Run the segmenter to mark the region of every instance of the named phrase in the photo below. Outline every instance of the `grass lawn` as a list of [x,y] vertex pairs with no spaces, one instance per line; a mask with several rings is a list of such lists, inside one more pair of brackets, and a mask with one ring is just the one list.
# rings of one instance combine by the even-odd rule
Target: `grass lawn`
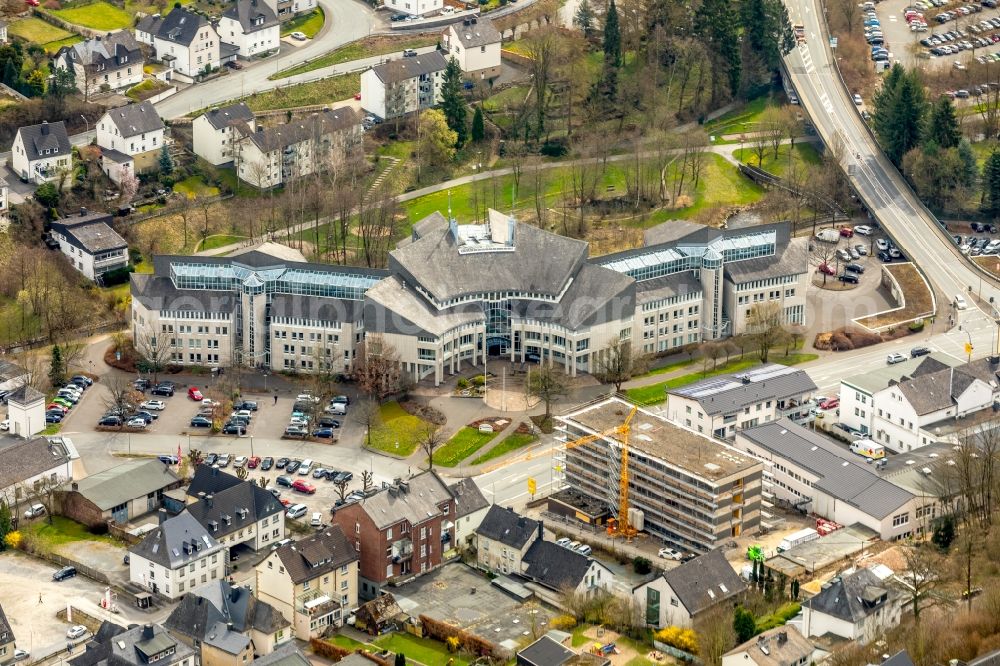
[[211,197],[219,195],[219,189],[213,186],[205,184],[201,178],[195,174],[185,179],[174,184],[173,189],[177,192],[185,195],[189,199],[193,199],[203,197]]
[[106,2],[100,1],[67,9],[53,10],[52,14],[70,23],[101,31],[112,31],[129,27],[132,23],[132,17],[124,11]]
[[472,461],[472,464],[476,465],[481,464],[532,444],[538,440],[538,437],[532,434],[517,433],[515,432],[490,449],[485,453]]
[[324,24],[325,16],[322,8],[317,8],[309,12],[284,23],[281,26],[281,36],[283,37],[295,32],[302,32],[307,38],[311,39],[317,34]]
[[774,158],[774,154],[769,148],[763,157],[762,164],[758,166],[756,153],[751,148],[736,149],[733,154],[736,158],[745,163],[751,164],[780,177],[784,177],[788,171],[791,160],[797,163],[800,167],[820,164],[821,158],[812,143],[796,143],[790,157],[790,145],[779,146],[778,157]]
[[9,34],[40,45],[44,45],[49,43],[74,37],[73,33],[50,24],[39,18],[29,17],[11,23],[8,28]]
[[[364,58],[377,56],[400,51],[405,49],[432,46],[437,43],[438,38],[434,36],[419,36],[409,37],[387,36],[374,36],[352,42],[309,61],[281,71],[268,77],[272,80],[284,78],[338,64]],[[282,35],[286,34],[283,26]],[[296,19],[288,23],[294,23]]]
[[35,337],[41,333],[41,323],[38,317],[25,310],[13,299],[6,299],[0,298],[0,343],[10,343]]
[[496,437],[498,433],[493,432],[487,433],[482,433],[477,429],[466,426],[457,432],[450,440],[435,451],[433,455],[434,464],[444,467],[453,467],[466,458],[473,454]]
[[95,535],[91,533],[81,524],[60,516],[52,516],[51,526],[47,518],[22,526],[22,531],[34,533],[44,544],[51,548],[79,541],[100,541],[115,545],[121,545],[108,535]]
[[156,79],[147,79],[142,82],[132,87],[126,92],[126,96],[135,101],[142,101],[158,94],[169,87],[169,85]]
[[395,140],[378,147],[376,151],[378,155],[394,157],[401,160],[405,160],[410,159],[416,148],[416,141]]
[[382,648],[390,650],[396,653],[403,653],[408,657],[429,666],[435,666],[450,663],[456,666],[468,666],[471,662],[463,656],[450,654],[443,643],[426,638],[420,638],[404,633],[394,633],[382,637],[376,640],[375,644]]
[[338,634],[326,640],[331,643],[339,647],[350,650],[354,650],[365,647],[366,644],[362,643],[351,638],[350,637]]
[[483,103],[484,112],[496,112],[504,109],[509,105],[514,103],[519,104],[525,100],[530,90],[529,86],[514,86],[490,96]]
[[323,104],[350,98],[360,90],[360,73],[332,77],[313,82],[278,88],[249,96],[244,100],[252,111],[263,111]]
[[223,234],[219,235],[212,235],[203,240],[197,248],[197,251],[203,251],[210,250],[246,240],[246,236],[227,235]]
[[404,411],[397,402],[388,402],[380,406],[380,423],[371,430],[371,447],[380,450],[405,457],[411,455],[415,451],[424,432],[427,422]]
[[697,362],[698,358],[690,358],[688,359],[673,362],[658,368],[653,369],[637,377],[653,376],[668,373],[683,368],[687,367]]
[[47,54],[54,54],[59,51],[62,47],[72,45],[77,43],[83,41],[83,37],[79,35],[73,35],[64,39],[60,39],[42,44],[42,48],[46,51]]
[[744,105],[725,114],[705,124],[704,131],[711,135],[732,134],[751,130],[752,126],[759,122],[766,109],[781,106],[778,100],[768,95],[763,95],[748,102]]

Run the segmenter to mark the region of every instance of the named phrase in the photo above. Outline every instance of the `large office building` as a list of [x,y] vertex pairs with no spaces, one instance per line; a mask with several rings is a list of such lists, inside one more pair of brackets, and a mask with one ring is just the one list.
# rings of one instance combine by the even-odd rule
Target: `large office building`
[[[757,460],[724,443],[675,424],[642,409],[637,409],[630,423],[627,463],[628,469],[629,507],[642,512],[643,530],[678,548],[699,553],[708,551],[742,534],[755,534],[760,526],[763,464]],[[566,448],[566,483],[588,497],[603,501],[616,514],[619,501],[623,435],[618,430],[635,406],[614,396],[588,404],[557,418],[567,442],[595,435],[593,441]]]
[[756,303],[779,301],[788,323],[804,323],[805,284],[809,270],[805,244],[789,237],[789,225],[769,225],[740,230],[722,230],[674,221],[649,230],[644,248],[589,259],[588,244],[518,222],[512,217],[491,209],[484,224],[460,224],[436,212],[415,225],[411,236],[389,253],[387,270],[379,270],[308,263],[298,251],[269,242],[226,257],[161,256],[154,259],[154,274],[132,276],[133,328],[140,351],[153,338],[169,346],[172,363],[214,366],[242,365],[308,372],[327,365],[335,372],[349,372],[365,333],[378,333],[398,352],[403,369],[415,380],[431,379],[436,385],[470,365],[481,365],[487,356],[499,356],[514,362],[537,361],[562,367],[568,375],[593,371],[613,340],[629,341],[638,352],[661,352],[742,332],[750,308]]

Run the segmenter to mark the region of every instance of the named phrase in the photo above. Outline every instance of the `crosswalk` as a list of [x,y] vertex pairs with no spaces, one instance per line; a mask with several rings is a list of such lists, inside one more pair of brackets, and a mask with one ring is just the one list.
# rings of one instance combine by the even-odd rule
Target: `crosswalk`
[[[801,42],[798,46],[799,53],[803,64],[803,68],[807,75],[815,75],[817,71],[807,44]],[[833,115],[833,105],[825,89],[826,88],[820,87],[819,99],[824,109],[828,114]]]

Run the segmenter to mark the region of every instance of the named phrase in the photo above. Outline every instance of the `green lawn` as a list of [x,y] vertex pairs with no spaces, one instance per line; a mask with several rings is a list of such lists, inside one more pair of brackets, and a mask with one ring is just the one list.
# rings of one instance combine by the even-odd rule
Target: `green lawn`
[[434,464],[444,467],[454,467],[460,462],[476,452],[496,437],[498,433],[493,432],[487,433],[481,433],[478,429],[466,426],[460,430],[446,443],[437,449],[432,456]]
[[38,539],[50,548],[81,541],[100,541],[115,545],[121,545],[108,535],[96,535],[91,533],[81,524],[60,516],[52,516],[51,526],[47,518],[29,524],[27,523],[22,527],[22,531],[35,534]]
[[408,659],[413,659],[429,666],[439,666],[449,663],[455,666],[467,666],[471,663],[465,656],[449,653],[443,643],[426,638],[420,638],[404,633],[394,633],[376,639],[375,644],[396,653],[404,653]]
[[777,159],[769,148],[763,158],[762,164],[758,165],[757,156],[751,148],[736,149],[733,156],[745,163],[751,164],[780,177],[784,177],[788,171],[791,160],[801,167],[820,164],[821,158],[812,143],[798,143],[794,145],[794,151],[790,151],[790,145],[779,146]]
[[341,635],[338,634],[326,640],[331,643],[339,647],[350,650],[354,650],[365,647],[366,645],[347,636]]
[[246,240],[246,236],[227,235],[223,234],[218,234],[210,236],[203,240],[197,248],[197,251],[203,251],[210,250],[240,242]]
[[173,188],[175,192],[183,194],[189,199],[218,196],[219,192],[219,188],[204,183],[200,176],[192,175],[185,179],[174,184]]
[[317,34],[324,24],[325,16],[322,8],[317,8],[309,12],[284,23],[281,26],[281,36],[283,37],[295,32],[301,32],[305,34],[307,38],[311,39]]
[[697,357],[672,362],[666,365],[651,370],[641,375],[637,375],[637,377],[653,376],[667,373],[690,366],[698,361]]
[[60,39],[42,44],[42,48],[46,51],[46,53],[51,55],[56,53],[63,47],[72,45],[77,43],[83,41],[83,37],[75,34],[64,39]]
[[515,432],[510,435],[487,451],[487,452],[473,460],[471,464],[476,465],[484,463],[504,455],[532,444],[538,440],[538,437],[532,434],[518,433]]
[[16,37],[41,45],[74,37],[73,33],[50,24],[37,17],[29,17],[11,23],[8,28],[9,35]]
[[10,343],[33,338],[41,333],[41,323],[39,318],[23,308],[16,300],[0,298],[0,343]]
[[519,104],[524,101],[530,89],[528,86],[513,86],[488,97],[483,103],[483,108],[485,112],[496,112],[502,110],[511,104]]
[[761,117],[767,108],[781,106],[778,100],[768,95],[764,95],[753,99],[742,106],[729,112],[709,122],[705,123],[704,128],[705,132],[712,135],[732,134],[751,130],[756,123],[760,122]]
[[53,10],[52,14],[70,23],[101,31],[112,31],[126,28],[132,25],[132,16],[115,6],[100,0],[99,1],[67,9]]
[[371,447],[380,450],[402,456],[409,456],[415,451],[426,428],[426,422],[419,418],[404,411],[397,402],[388,402],[380,407],[380,423],[371,430]]
[[434,36],[421,36],[397,38],[389,38],[384,37],[371,37],[350,43],[307,62],[285,69],[268,77],[272,80],[281,79],[349,61],[401,51],[405,49],[432,46],[437,43],[438,38]]
[[279,88],[252,95],[244,100],[252,111],[260,111],[293,108],[303,106],[325,104],[350,98],[360,90],[360,73],[332,77],[313,82]]

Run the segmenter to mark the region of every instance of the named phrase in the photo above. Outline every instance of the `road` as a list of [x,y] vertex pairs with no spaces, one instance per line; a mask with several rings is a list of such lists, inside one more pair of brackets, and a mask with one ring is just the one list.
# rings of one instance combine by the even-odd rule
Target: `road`
[[[982,274],[970,266],[932,216],[903,181],[899,173],[884,155],[866,127],[833,65],[832,54],[820,15],[822,9],[818,0],[786,0],[791,23],[805,25],[807,40],[795,48],[785,59],[786,68],[803,107],[807,111],[824,143],[840,156],[840,162],[855,189],[872,214],[906,254],[919,266],[935,288],[938,298],[939,313],[946,315],[950,310],[949,304],[956,294],[979,296],[986,303],[992,298],[1000,304],[1000,291],[995,280],[983,279]],[[975,326],[992,321],[989,304],[983,312],[970,298],[970,309],[959,314],[958,322]]]

